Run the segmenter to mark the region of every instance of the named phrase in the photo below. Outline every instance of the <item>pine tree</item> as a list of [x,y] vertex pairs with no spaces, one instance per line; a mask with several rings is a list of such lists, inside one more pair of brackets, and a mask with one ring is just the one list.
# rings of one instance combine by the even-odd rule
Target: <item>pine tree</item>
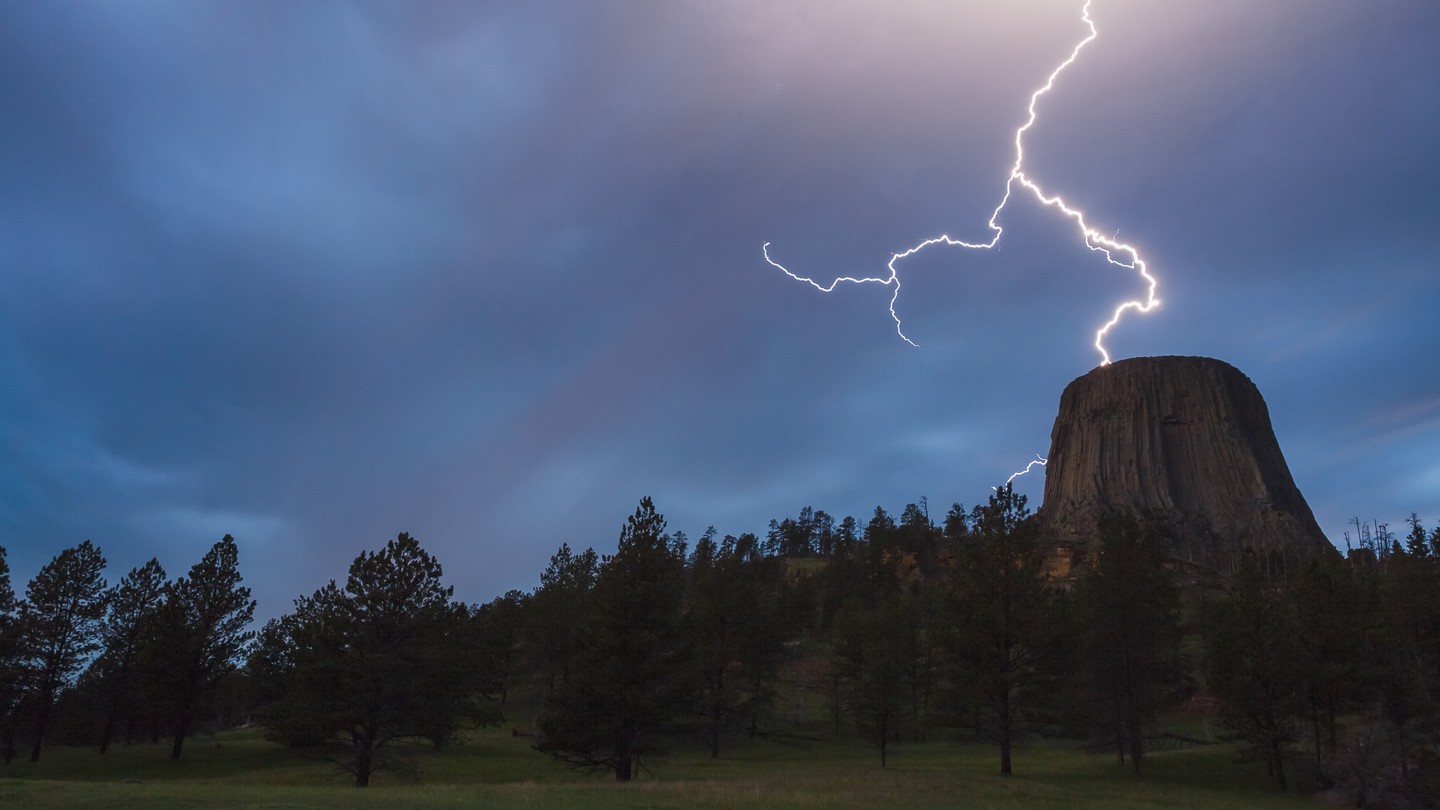
[[781,560],[760,555],[756,536],[728,537],[715,544],[713,528],[697,543],[689,562],[688,621],[687,632],[692,642],[690,659],[698,677],[700,721],[712,758],[718,758],[723,734],[742,716],[750,719],[752,732],[771,696],[770,679],[775,675],[788,633],[783,612]]
[[566,684],[589,635],[589,626],[594,616],[593,605],[595,583],[599,573],[599,560],[594,550],[589,548],[577,554],[566,544],[562,544],[540,576],[541,585],[530,598],[525,614],[529,667],[542,683],[547,694]]
[[132,569],[108,596],[108,613],[102,633],[103,651],[95,667],[103,676],[105,696],[105,719],[100,742],[100,753],[105,754],[112,739],[117,717],[136,692],[134,687],[141,654],[146,644],[154,644],[162,601],[167,589],[166,573],[157,559],[153,558],[142,566]]
[[665,521],[647,496],[623,527],[615,556],[604,559],[596,584],[591,634],[567,682],[547,698],[541,716],[539,749],[582,768],[612,770],[618,781],[628,781],[636,774],[642,758],[658,750],[659,736],[684,708],[692,692],[686,678],[686,649],[682,619],[685,550],[665,533]]
[[1440,601],[1435,598],[1440,585],[1440,561],[1428,555],[1422,545],[1417,554],[1401,548],[1397,541],[1382,576],[1380,589],[1379,636],[1375,649],[1381,714],[1392,735],[1397,749],[1396,763],[1402,783],[1413,786],[1425,780],[1431,790],[1440,786],[1440,762],[1435,741],[1440,740]]
[[1044,557],[1023,495],[1016,494],[1008,484],[997,489],[986,504],[973,509],[970,534],[961,546],[951,588],[952,646],[961,671],[957,673],[988,718],[991,732],[1000,749],[1000,773],[1011,775],[1013,743],[1023,724],[1044,705],[1044,696],[1057,681],[1064,662],[1062,623],[1056,594],[1044,574]]
[[1121,766],[1128,755],[1133,769],[1139,773],[1143,756],[1143,726],[1152,719],[1166,690],[1175,686],[1181,678],[1178,590],[1168,566],[1168,544],[1154,524],[1144,524],[1132,513],[1112,513],[1101,517],[1098,527],[1099,548],[1092,566],[1081,575],[1076,592],[1087,695],[1095,724],[1113,736]]
[[1373,659],[1367,647],[1366,632],[1377,622],[1375,601],[1363,597],[1365,590],[1357,581],[1357,577],[1366,573],[1340,559],[1337,553],[1310,555],[1289,586],[1289,597],[1294,602],[1298,624],[1296,636],[1300,651],[1305,709],[1311,729],[1314,768],[1321,773],[1334,759],[1338,749],[1338,721],[1342,712],[1358,707],[1371,691]]
[[453,589],[441,583],[442,567],[412,536],[402,533],[378,552],[362,552],[352,563],[343,589],[332,581],[309,597],[296,600],[295,611],[266,625],[250,664],[266,703],[269,736],[291,746],[320,748],[362,788],[377,771],[409,768],[393,744],[404,739],[424,739],[436,744],[454,732],[456,717],[498,723],[498,715],[488,709],[489,698],[496,685],[496,662],[485,658],[490,649],[477,641],[473,616],[463,604],[452,602]]
[[8,765],[15,755],[16,715],[21,693],[21,675],[19,655],[19,625],[5,546],[0,546],[0,754]]
[[224,535],[189,572],[169,585],[158,624],[165,670],[163,676],[168,685],[172,706],[173,736],[171,759],[178,759],[190,730],[195,708],[199,700],[218,686],[221,680],[238,669],[253,633],[248,631],[255,607],[249,588],[241,585],[242,578],[238,566],[238,549],[232,536]]
[[66,549],[44,566],[29,583],[19,614],[20,633],[19,656],[22,681],[33,705],[30,761],[38,761],[46,733],[50,725],[56,697],[100,645],[100,630],[105,610],[106,582],[102,575],[106,562],[98,547],[87,540],[78,546]]
[[887,767],[891,742],[899,737],[912,708],[914,670],[913,663],[917,655],[917,620],[911,595],[898,588],[884,594],[871,606],[853,604],[839,636],[838,660],[851,686],[851,698],[859,731],[879,750],[882,768]]
[[1246,551],[1242,556],[1239,569],[1227,598],[1213,604],[1205,624],[1209,632],[1208,648],[1211,689],[1225,704],[1225,721],[1246,745],[1248,755],[1265,763],[1268,772],[1282,791],[1288,784],[1285,762],[1296,739],[1296,718],[1303,680],[1302,663],[1294,605],[1280,583],[1266,579],[1253,553]]

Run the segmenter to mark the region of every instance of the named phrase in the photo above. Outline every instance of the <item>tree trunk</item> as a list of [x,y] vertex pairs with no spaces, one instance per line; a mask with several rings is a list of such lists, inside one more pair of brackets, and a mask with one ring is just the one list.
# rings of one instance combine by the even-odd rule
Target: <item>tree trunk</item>
[[1143,739],[1139,714],[1137,710],[1131,707],[1129,720],[1127,724],[1127,736],[1130,748],[1131,764],[1134,772],[1138,774],[1141,770],[1141,763],[1143,756]]
[[709,732],[710,742],[710,756],[713,760],[719,758],[721,728],[721,709],[718,700],[712,704],[712,710],[711,723]]
[[758,702],[762,684],[761,675],[757,672],[753,680],[751,693],[752,701],[751,721],[749,727],[749,738],[754,739],[758,732],[758,720],[759,704]]
[[42,746],[44,733],[49,721],[53,698],[42,694],[38,709],[37,720],[34,729],[33,743],[30,758],[31,763],[39,761]]
[[715,687],[711,705],[710,752],[711,759],[719,759],[719,753],[723,714],[723,707],[722,703],[723,695],[724,671],[722,667],[713,671],[713,682]]
[[632,777],[633,762],[631,752],[627,749],[618,753],[615,772],[617,781],[624,782],[630,781]]
[[1124,726],[1120,705],[1117,700],[1115,704],[1114,729],[1116,750],[1118,758],[1118,764],[1123,768],[1126,764],[1126,749],[1123,730]]
[[1336,702],[1333,688],[1327,695],[1327,746],[1330,756],[1335,756],[1337,748],[1336,709]]
[[1271,755],[1274,765],[1274,776],[1278,786],[1281,791],[1287,791],[1287,785],[1280,742],[1279,738],[1272,735],[1271,742]]
[[882,719],[881,729],[880,744],[881,764],[883,769],[887,767],[888,741],[889,734],[887,726]]
[[190,722],[190,712],[188,707],[181,709],[180,714],[177,720],[174,731],[174,736],[170,758],[177,761],[181,756],[183,743],[188,733]]
[[130,668],[129,653],[121,664],[109,705],[103,730],[99,750],[99,754],[105,754],[111,741],[121,705],[128,695],[130,683]]
[[373,770],[373,759],[374,747],[372,738],[367,735],[353,737],[356,760],[355,765],[355,787],[367,787]]
[[1001,759],[1000,770],[1002,775],[1007,776],[1012,775],[1011,751],[1011,722],[1008,690],[1001,693],[997,706],[999,738]]
[[103,755],[107,752],[113,733],[119,709],[119,701],[118,699],[111,702],[102,732],[99,749],[99,753]]

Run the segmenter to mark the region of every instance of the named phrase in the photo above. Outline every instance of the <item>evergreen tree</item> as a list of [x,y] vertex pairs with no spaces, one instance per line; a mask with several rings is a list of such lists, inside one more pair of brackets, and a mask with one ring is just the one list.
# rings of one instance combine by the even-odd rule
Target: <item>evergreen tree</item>
[[1128,755],[1133,769],[1139,772],[1143,755],[1144,725],[1152,719],[1166,691],[1177,685],[1181,677],[1178,589],[1168,566],[1168,542],[1153,524],[1144,524],[1132,513],[1111,513],[1101,517],[1098,528],[1098,551],[1092,565],[1080,576],[1077,593],[1085,681],[1094,723],[1113,738],[1121,766]]
[[923,578],[933,577],[939,570],[938,554],[941,531],[931,523],[928,513],[928,504],[923,497],[920,504],[907,504],[895,533],[895,544],[906,557],[907,567],[912,568]]
[[19,625],[16,613],[16,602],[12,585],[5,547],[0,546],[0,754],[8,765],[15,755],[16,716],[21,694],[21,675],[19,655]]
[[1296,716],[1303,679],[1301,668],[1303,659],[1298,640],[1298,625],[1293,604],[1280,584],[1266,579],[1253,553],[1245,551],[1227,598],[1212,605],[1205,624],[1209,632],[1208,651],[1211,690],[1224,702],[1226,722],[1247,748],[1246,754],[1265,763],[1268,772],[1282,791],[1288,784],[1285,763],[1296,737]]
[[526,634],[529,666],[541,681],[547,694],[566,684],[585,645],[593,615],[594,590],[599,571],[599,560],[594,550],[589,548],[577,554],[564,543],[550,559],[540,578],[541,584],[528,601],[526,613]]
[[166,573],[157,559],[153,558],[142,566],[132,569],[108,595],[108,613],[102,632],[102,653],[95,666],[103,683],[105,720],[101,733],[99,749],[103,755],[110,744],[118,716],[135,694],[135,681],[142,651],[147,642],[154,645],[160,608],[167,588]]
[[106,582],[102,575],[106,562],[99,549],[87,540],[78,546],[64,550],[43,567],[29,583],[19,614],[19,656],[21,677],[32,706],[31,761],[38,761],[45,735],[49,728],[56,698],[85,662],[100,647],[100,631],[105,609]]
[[1440,587],[1440,561],[1424,552],[1410,553],[1396,543],[1383,574],[1380,590],[1379,637],[1374,648],[1381,717],[1394,741],[1400,782],[1412,795],[1437,795],[1432,791],[1440,789],[1440,601],[1435,596]]
[[859,731],[879,750],[882,768],[887,766],[891,742],[899,737],[912,707],[914,664],[917,654],[917,618],[910,595],[897,588],[883,595],[871,605],[852,604],[839,636],[837,659],[851,688],[851,699]]
[[742,685],[743,698],[736,707],[736,714],[747,722],[749,737],[758,735],[760,719],[770,710],[775,697],[775,679],[782,663],[786,644],[794,635],[800,625],[799,617],[809,609],[811,603],[792,604],[795,591],[787,578],[784,561],[761,555],[757,536],[747,533],[741,535],[726,554],[738,585],[740,628],[735,674]]
[[509,690],[514,672],[516,651],[521,642],[523,620],[530,599],[529,595],[517,590],[511,590],[503,595],[475,609],[473,618],[478,636],[478,644],[483,650],[483,660],[490,661],[495,673],[499,704],[503,706],[507,703]]
[[1365,597],[1366,590],[1356,578],[1368,574],[1340,559],[1338,553],[1311,554],[1289,586],[1288,595],[1294,603],[1298,625],[1296,635],[1300,653],[1304,703],[1311,730],[1314,768],[1320,774],[1333,762],[1338,750],[1338,721],[1342,712],[1358,708],[1370,700],[1373,662],[1365,635],[1377,622],[1376,599]]
[[951,588],[952,646],[961,670],[958,674],[977,703],[1000,750],[1000,773],[1011,775],[1013,742],[1021,727],[1044,706],[1046,692],[1052,693],[1064,664],[1063,633],[1057,593],[1044,574],[1044,557],[1023,496],[1014,492],[1009,484],[997,489],[985,505],[974,508],[968,540],[962,545]]
[[697,674],[700,721],[712,758],[718,758],[723,734],[742,717],[749,718],[752,734],[771,696],[770,682],[778,666],[787,636],[785,617],[781,615],[783,582],[781,561],[760,555],[757,537],[748,534],[738,538],[729,536],[715,544],[713,528],[697,543],[689,561],[688,632],[692,642],[690,658]]
[[1412,512],[1406,521],[1410,528],[1406,538],[1406,552],[1415,557],[1425,558],[1430,551],[1423,525],[1417,514]]
[[836,532],[835,543],[835,554],[840,555],[848,555],[852,553],[859,540],[860,532],[858,525],[853,516],[846,516],[841,522]]
[[172,713],[172,759],[178,759],[190,730],[197,703],[219,685],[222,679],[236,671],[253,636],[248,630],[256,604],[250,597],[250,589],[241,585],[242,578],[238,566],[238,549],[232,536],[226,534],[190,570],[188,576],[179,578],[168,586],[158,626]]
[[686,705],[691,691],[687,681],[682,616],[685,552],[664,531],[666,522],[646,496],[622,530],[616,554],[603,560],[595,588],[591,634],[567,682],[547,698],[540,720],[539,749],[578,766],[613,771],[618,781],[628,781],[636,772],[641,758],[658,750],[659,736]]
[[[688,598],[690,606],[690,633],[693,639],[692,661],[697,668],[701,689],[699,711],[711,758],[718,758],[723,733],[732,720],[739,697],[732,676],[733,664],[738,654],[741,621],[733,570],[728,566],[724,548],[715,542],[713,528],[706,532],[696,544],[689,561],[690,587]],[[726,538],[733,552],[734,538]]]
[[943,526],[943,535],[946,540],[957,540],[967,535],[969,530],[968,513],[962,504],[957,502],[953,504],[947,512]]
[[814,528],[813,533],[816,553],[823,558],[828,558],[834,554],[837,540],[836,529],[834,518],[823,510],[815,510],[814,515]]
[[344,589],[331,582],[309,597],[296,600],[294,612],[266,624],[250,664],[265,700],[269,735],[290,746],[321,748],[363,788],[377,771],[407,767],[392,745],[402,739],[429,739],[453,732],[457,716],[495,722],[496,716],[483,707],[496,682],[494,663],[477,660],[472,618],[464,605],[451,602],[452,589],[441,584],[442,568],[410,535],[402,533],[378,552],[362,552],[351,565]]

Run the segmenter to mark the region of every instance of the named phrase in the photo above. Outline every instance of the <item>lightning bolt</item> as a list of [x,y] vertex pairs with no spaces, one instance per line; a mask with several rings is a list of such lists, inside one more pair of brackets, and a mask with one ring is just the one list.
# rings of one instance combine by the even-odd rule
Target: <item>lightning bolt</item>
[[1109,238],[1087,223],[1082,211],[1072,206],[1057,194],[1048,193],[1024,171],[1024,136],[1036,123],[1038,101],[1051,90],[1060,74],[1076,60],[1082,50],[1098,36],[1098,30],[1090,16],[1091,0],[1085,0],[1080,17],[1090,31],[1072,50],[1067,58],[1050,73],[1043,85],[1031,93],[1025,122],[1014,132],[1015,159],[1004,185],[1004,192],[986,224],[991,234],[987,242],[971,242],[954,238],[946,234],[926,239],[901,252],[893,253],[887,265],[888,275],[869,277],[840,277],[826,284],[794,273],[773,259],[769,253],[769,241],[761,247],[767,262],[793,279],[807,283],[824,293],[833,292],[840,283],[868,284],[874,283],[893,288],[889,304],[889,310],[900,338],[913,346],[918,345],[905,334],[896,306],[901,290],[901,283],[897,263],[933,245],[939,244],[977,250],[988,250],[997,247],[1004,231],[998,220],[1018,187],[1031,193],[1041,204],[1055,209],[1073,221],[1087,249],[1103,254],[1109,264],[1134,272],[1147,286],[1145,298],[1124,301],[1116,306],[1109,319],[1096,330],[1093,344],[1101,358],[1100,365],[1108,365],[1112,360],[1105,346],[1105,338],[1127,312],[1148,313],[1160,305],[1156,294],[1158,283],[1133,245],[1118,241],[1118,230]]
[[[1032,468],[1038,465],[1043,467],[1048,464],[1048,459],[1042,457],[1037,454],[1035,459],[1027,464],[1025,468],[1016,472],[1011,474],[1003,485],[1009,485],[1016,478],[1024,475],[1030,472]],[[992,489],[998,492],[999,487],[992,487]]]

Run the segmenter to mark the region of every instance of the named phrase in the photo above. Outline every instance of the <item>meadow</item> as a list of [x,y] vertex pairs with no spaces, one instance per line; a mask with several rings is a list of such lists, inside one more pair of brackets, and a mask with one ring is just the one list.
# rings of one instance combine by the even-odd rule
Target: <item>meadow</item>
[[1111,756],[1090,754],[1073,742],[1036,742],[1017,751],[1014,777],[998,776],[993,746],[939,742],[896,745],[888,767],[882,770],[874,749],[860,742],[764,739],[737,742],[716,761],[698,746],[681,748],[653,763],[630,784],[618,784],[609,775],[579,773],[531,749],[527,738],[513,736],[507,726],[474,732],[442,752],[418,745],[405,751],[413,770],[404,774],[381,773],[363,790],[328,763],[312,760],[268,742],[253,728],[197,737],[180,762],[168,760],[168,744],[117,746],[102,757],[91,748],[50,747],[38,764],[21,759],[0,770],[0,806],[22,808],[470,808],[690,808],[877,808],[1115,808],[1276,808],[1315,806],[1306,792],[1278,793],[1258,766],[1237,764],[1234,750],[1226,744],[1152,753],[1139,776],[1119,767]]

